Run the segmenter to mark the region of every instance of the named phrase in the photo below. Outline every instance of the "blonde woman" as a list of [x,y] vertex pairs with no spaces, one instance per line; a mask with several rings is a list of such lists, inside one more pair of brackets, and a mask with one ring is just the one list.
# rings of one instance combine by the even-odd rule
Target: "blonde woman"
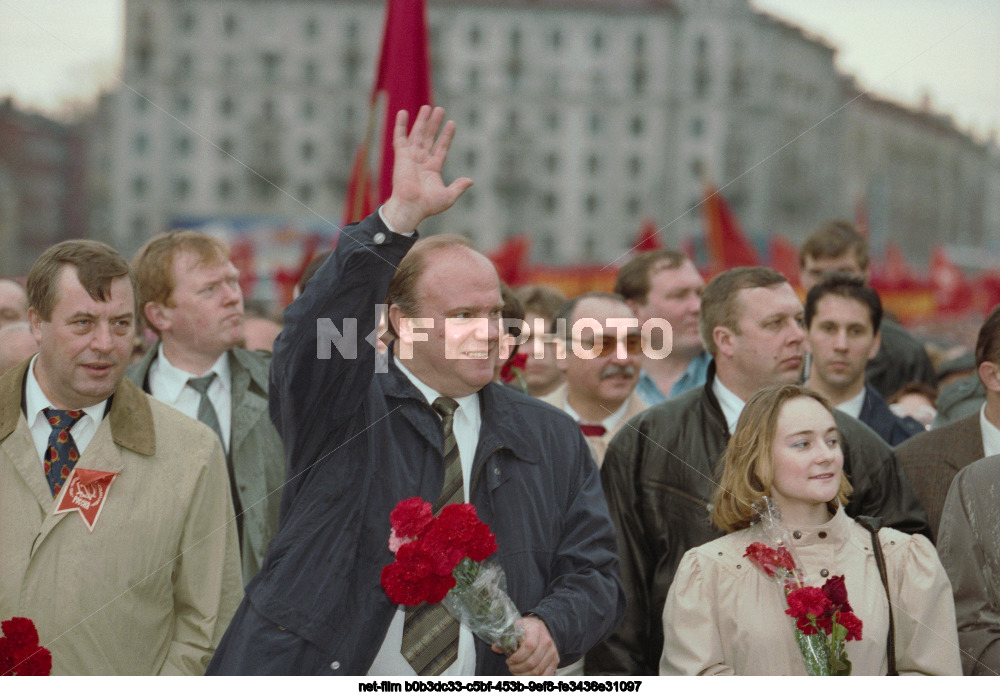
[[[806,675],[804,663],[794,638],[792,621],[784,612],[787,607],[782,586],[743,557],[749,544],[759,539],[753,506],[769,497],[778,510],[806,585],[822,586],[828,577],[844,575],[852,611],[863,621],[862,639],[846,643],[854,675],[886,675],[893,657],[898,673],[961,674],[954,609],[950,585],[932,544],[926,538],[885,528],[878,533],[885,566],[886,590],[873,550],[872,533],[843,513],[852,487],[842,472],[843,456],[831,407],[819,394],[795,384],[762,389],[747,403],[723,458],[720,484],[715,493],[711,513],[714,524],[729,535],[686,552],[669,591],[663,613],[664,645],[659,674]],[[895,632],[894,650],[887,651],[891,601]]]

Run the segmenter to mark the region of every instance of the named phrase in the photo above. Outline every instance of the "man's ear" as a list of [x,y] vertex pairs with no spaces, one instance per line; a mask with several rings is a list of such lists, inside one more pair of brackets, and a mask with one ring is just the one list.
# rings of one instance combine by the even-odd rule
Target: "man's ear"
[[[388,316],[387,320],[389,324],[393,329],[398,339],[402,342],[412,344],[412,329],[404,319],[401,309],[397,304],[391,304],[388,309]],[[408,326],[404,328],[404,323]],[[404,330],[406,335],[404,338]]]
[[868,357],[869,361],[875,358],[879,351],[881,346],[881,335],[880,331],[875,333],[875,339],[873,344],[869,352]]
[[33,307],[29,307],[27,311],[27,316],[31,332],[37,344],[41,342],[41,326],[42,320],[36,309]]
[[716,346],[717,352],[730,358],[734,356],[735,352],[735,347],[734,340],[735,334],[732,329],[724,326],[716,326],[712,332],[712,338]]
[[172,327],[172,308],[158,302],[152,301],[147,301],[142,308],[143,315],[148,324],[156,330],[160,334],[169,331]]
[[985,361],[978,366],[977,371],[981,381],[988,391],[998,393],[1000,393],[1000,365],[994,362],[989,361]]

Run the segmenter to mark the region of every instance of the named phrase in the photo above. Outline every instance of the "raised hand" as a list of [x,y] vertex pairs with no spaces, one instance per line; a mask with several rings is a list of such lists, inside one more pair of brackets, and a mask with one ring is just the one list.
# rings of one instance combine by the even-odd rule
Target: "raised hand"
[[425,105],[420,108],[411,131],[407,134],[408,113],[400,110],[396,117],[393,142],[395,155],[391,195],[382,208],[382,214],[391,227],[400,233],[410,233],[422,220],[447,210],[473,182],[470,178],[462,177],[447,185],[442,181],[441,172],[455,129],[454,121],[449,121],[441,128],[445,110],[439,107],[432,109]]

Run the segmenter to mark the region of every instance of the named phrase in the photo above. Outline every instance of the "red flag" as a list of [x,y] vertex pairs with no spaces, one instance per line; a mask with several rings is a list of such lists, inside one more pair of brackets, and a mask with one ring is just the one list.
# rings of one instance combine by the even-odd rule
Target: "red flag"
[[919,283],[915,274],[910,268],[900,247],[897,242],[890,242],[886,248],[883,262],[877,272],[877,278],[872,279],[878,282],[872,282],[873,288],[877,284],[887,290],[900,290],[907,289]]
[[801,287],[799,273],[799,256],[797,248],[782,236],[774,233],[769,240],[769,251],[770,267],[784,275],[794,287]]
[[358,148],[352,168],[346,194],[343,219],[343,225],[362,220],[374,211],[373,190],[370,171],[367,163],[368,149],[367,144],[362,143]]
[[[398,111],[407,110],[411,127],[420,106],[432,104],[431,76],[426,15],[425,0],[386,0],[386,17],[380,55],[369,107],[369,118],[366,136],[355,157],[345,203],[345,223],[362,219],[390,196],[394,153],[392,145],[394,123]],[[370,157],[378,158],[373,169]],[[376,136],[380,146],[376,150]]]
[[702,208],[706,239],[712,274],[740,266],[758,266],[762,264],[752,243],[747,240],[735,216],[719,191],[707,182],[704,187],[705,199],[702,204]]
[[230,248],[230,260],[239,272],[239,284],[244,298],[252,297],[257,280],[255,252],[254,242],[248,238],[244,237],[235,241]]
[[636,238],[631,248],[635,253],[640,253],[653,250],[662,249],[664,245],[658,234],[658,229],[654,220],[650,218],[646,218],[643,222]]
[[522,283],[526,274],[526,268],[530,247],[530,240],[525,234],[519,234],[507,240],[493,251],[486,255],[494,264],[501,280],[511,287]]
[[973,286],[966,281],[959,267],[950,260],[943,246],[935,245],[932,251],[930,265],[930,279],[933,286],[936,307],[939,314],[960,314],[973,310],[975,303],[975,297]]
[[384,99],[383,120],[381,127],[381,160],[378,171],[378,203],[384,202],[391,193],[391,178],[394,160],[392,142],[394,125],[397,112],[405,109],[409,112],[411,125],[421,105],[432,104],[431,76],[426,17],[425,0],[387,0],[386,20],[376,80],[372,96],[373,109],[379,99]]

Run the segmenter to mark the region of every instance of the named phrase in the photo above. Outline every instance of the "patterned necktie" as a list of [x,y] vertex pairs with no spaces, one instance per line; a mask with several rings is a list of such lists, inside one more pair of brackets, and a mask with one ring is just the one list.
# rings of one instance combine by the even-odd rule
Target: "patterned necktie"
[[[441,675],[457,658],[459,622],[451,616],[441,604],[430,604],[424,603],[414,607],[407,607],[405,618],[401,652],[419,676]],[[431,405],[442,417],[442,424],[444,447],[444,481],[441,493],[433,508],[435,514],[446,505],[464,502],[464,488],[460,456],[453,430],[454,414],[458,407],[456,400],[441,396]]]
[[43,412],[52,428],[49,438],[44,460],[44,469],[47,481],[54,497],[58,496],[61,489],[79,459],[79,452],[69,431],[84,414],[83,410],[59,410],[47,407]]
[[580,427],[583,434],[588,437],[595,436],[602,436],[606,434],[607,430],[603,425],[590,425],[581,423]]
[[229,452],[225,447],[225,443],[216,411],[207,393],[217,375],[214,371],[204,376],[197,378],[189,378],[187,384],[201,395],[198,410],[197,419],[214,430],[222,443],[225,451],[230,483],[239,543],[242,549],[242,530],[243,524],[242,507],[236,485],[232,459]]

